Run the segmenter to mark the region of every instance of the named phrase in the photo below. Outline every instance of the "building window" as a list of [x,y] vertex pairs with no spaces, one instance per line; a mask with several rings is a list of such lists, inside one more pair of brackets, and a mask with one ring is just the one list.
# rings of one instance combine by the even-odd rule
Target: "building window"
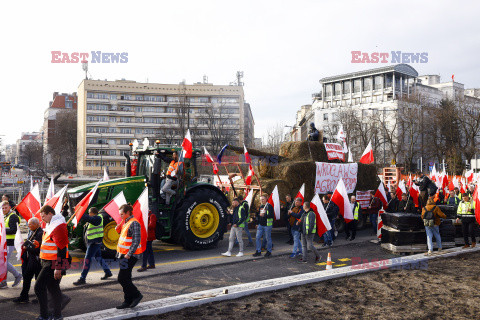
[[116,128],[109,127],[108,129],[108,133],[116,133],[117,132]]
[[135,128],[135,134],[141,134],[142,133],[142,129],[137,128],[136,130]]
[[95,138],[87,138],[86,141],[87,144],[94,144],[95,142]]
[[121,128],[120,131],[120,133],[125,134],[130,134],[132,133],[132,129],[130,128]]
[[323,115],[323,119],[324,121],[328,121],[328,113],[324,113]]
[[167,96],[167,101],[170,102],[179,102],[179,98],[178,97],[170,96],[168,98]]
[[144,100],[142,95],[136,95],[135,98],[136,101],[143,101]]
[[111,94],[110,96],[110,100],[117,100],[117,95],[115,94]]
[[142,112],[142,107],[138,106],[134,108],[135,112]]
[[166,113],[175,113],[175,108],[169,107],[166,108]]
[[122,145],[129,145],[130,141],[129,139],[119,139],[119,144]]
[[156,108],[154,107],[143,107],[143,112],[152,112],[152,113],[156,111]]
[[198,100],[199,103],[207,103],[209,102],[209,98],[207,97],[199,97]]
[[361,79],[357,79],[355,80],[354,81],[354,93],[356,93],[360,92],[361,88]]

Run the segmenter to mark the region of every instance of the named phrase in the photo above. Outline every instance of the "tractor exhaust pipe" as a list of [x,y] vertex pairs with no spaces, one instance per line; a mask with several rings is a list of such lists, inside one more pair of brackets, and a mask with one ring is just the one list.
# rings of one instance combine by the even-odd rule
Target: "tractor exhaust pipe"
[[125,173],[125,177],[130,177],[131,175],[131,160],[129,155],[125,152],[123,154],[126,159]]

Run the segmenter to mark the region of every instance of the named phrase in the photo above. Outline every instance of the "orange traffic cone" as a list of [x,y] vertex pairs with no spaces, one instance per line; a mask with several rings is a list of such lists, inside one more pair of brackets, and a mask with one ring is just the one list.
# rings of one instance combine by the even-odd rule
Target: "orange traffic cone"
[[328,255],[326,267],[326,270],[331,270],[333,268],[332,263],[331,257],[331,253],[329,251]]

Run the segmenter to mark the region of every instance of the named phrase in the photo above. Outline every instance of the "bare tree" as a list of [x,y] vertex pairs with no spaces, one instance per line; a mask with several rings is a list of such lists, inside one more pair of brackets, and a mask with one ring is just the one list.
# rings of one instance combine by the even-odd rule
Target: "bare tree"
[[41,141],[35,140],[24,145],[21,154],[21,162],[26,165],[30,168],[37,169],[43,167],[43,147]]
[[262,149],[267,152],[275,154],[278,154],[280,149],[281,144],[285,141],[285,137],[284,130],[285,125],[278,123],[268,128],[266,133],[263,138]]
[[215,152],[218,152],[224,145],[233,143],[238,135],[238,125],[234,124],[232,121],[229,110],[223,101],[218,103],[206,103],[204,108],[199,110],[199,114],[197,118],[198,124],[198,129],[208,131],[208,137],[204,140],[209,147]]
[[76,173],[77,147],[77,116],[75,110],[66,110],[56,113],[55,130],[53,138],[49,142],[49,146],[48,151],[52,162],[47,165],[55,170],[54,171]]

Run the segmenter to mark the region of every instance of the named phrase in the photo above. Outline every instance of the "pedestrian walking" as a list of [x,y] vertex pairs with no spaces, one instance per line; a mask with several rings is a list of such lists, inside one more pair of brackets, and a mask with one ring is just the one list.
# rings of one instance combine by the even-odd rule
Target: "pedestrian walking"
[[433,238],[434,236],[436,241],[438,252],[442,250],[441,236],[440,235],[439,226],[441,223],[441,218],[445,220],[446,216],[435,203],[432,199],[429,199],[426,206],[422,210],[421,216],[424,222],[427,238],[427,244],[428,250],[427,255],[431,255],[433,251]]
[[293,224],[291,230],[293,237],[293,249],[290,258],[294,258],[302,254],[301,233],[300,226],[296,222],[300,220],[304,212],[302,205],[302,198],[296,198],[294,204],[293,208],[287,212],[289,216],[289,221],[293,220]]
[[458,206],[457,213],[457,217],[456,221],[458,224],[461,220],[462,227],[462,231],[464,239],[465,244],[463,247],[464,249],[470,247],[469,236],[471,239],[471,246],[473,249],[476,245],[475,228],[476,219],[475,218],[475,203],[470,201],[468,194],[464,193],[463,195],[463,199]]
[[351,241],[355,239],[356,235],[357,225],[359,217],[359,215],[361,212],[360,204],[356,201],[356,197],[352,195],[350,201],[354,218],[353,220],[347,223],[346,222],[345,228],[346,236],[346,240]]
[[147,237],[146,248],[143,254],[142,261],[142,267],[137,270],[139,272],[143,272],[149,269],[155,269],[155,259],[153,249],[153,242],[156,238],[156,228],[157,218],[155,214],[150,211],[149,213],[148,224]]
[[41,269],[40,256],[40,246],[42,242],[43,230],[40,226],[40,221],[35,217],[28,220],[28,225],[29,231],[27,237],[22,246],[22,253],[21,257],[22,261],[22,265],[23,287],[19,297],[15,298],[12,302],[19,303],[29,303],[29,291],[31,286],[31,282],[34,276],[36,280]]
[[[68,234],[66,222],[62,215],[56,215],[54,210],[51,206],[45,205],[40,210],[40,214],[42,219],[46,224],[43,234],[40,249],[41,269],[36,280],[34,288],[39,304],[40,310],[40,315],[36,320],[44,320],[48,319],[56,320],[63,319],[61,312],[62,308],[62,293],[60,287],[60,283],[62,276],[66,274],[66,270],[69,266],[68,238]],[[49,308],[48,293],[52,296],[53,315],[49,315]]]
[[118,281],[122,287],[124,294],[124,300],[122,304],[116,307],[117,309],[132,308],[138,305],[138,303],[142,300],[143,296],[132,281],[132,270],[138,260],[139,256],[143,251],[141,244],[141,227],[139,222],[133,215],[133,207],[128,204],[124,204],[119,209],[122,220],[122,224],[117,228],[117,232],[121,225],[121,230],[117,246],[117,257],[119,260],[120,270],[118,276]]
[[274,212],[273,207],[267,202],[268,196],[265,194],[260,197],[261,204],[258,216],[258,221],[256,237],[256,251],[253,255],[254,257],[261,256],[262,240],[262,236],[266,241],[267,251],[264,256],[266,257],[270,257],[273,246],[272,242],[271,233],[273,224]]
[[[12,273],[15,279],[11,287],[16,287],[20,283],[22,279],[22,274],[18,272],[15,268],[9,261],[10,258],[15,248],[14,244],[15,240],[15,236],[17,232],[17,227],[19,226],[20,220],[19,216],[13,211],[8,200],[4,200],[2,203],[2,211],[4,216],[4,220],[6,232],[7,256],[7,268],[8,272]],[[0,288],[7,288],[7,283],[6,279],[0,283]]]
[[103,216],[99,213],[97,208],[93,207],[89,209],[88,214],[86,212],[81,219],[86,222],[86,228],[87,248],[82,270],[80,277],[73,285],[77,286],[86,284],[86,278],[91,266],[92,261],[95,259],[97,262],[104,270],[104,275],[100,280],[106,280],[113,276],[111,271],[108,265],[101,255],[101,248],[104,235],[103,228]]
[[304,202],[303,207],[303,212],[302,216],[298,222],[297,220],[297,225],[301,226],[302,258],[298,261],[301,263],[308,263],[308,249],[312,250],[315,255],[315,263],[318,263],[321,257],[316,248],[314,247],[313,240],[316,233],[316,216],[314,211],[310,207],[310,202]]
[[230,233],[228,250],[221,255],[230,257],[233,246],[236,238],[239,244],[239,253],[235,256],[239,257],[243,256],[244,246],[242,237],[243,235],[243,230],[245,226],[245,222],[247,215],[246,211],[248,207],[248,203],[246,203],[246,207],[243,203],[241,198],[234,198],[232,202],[233,211],[232,216],[231,226]]

